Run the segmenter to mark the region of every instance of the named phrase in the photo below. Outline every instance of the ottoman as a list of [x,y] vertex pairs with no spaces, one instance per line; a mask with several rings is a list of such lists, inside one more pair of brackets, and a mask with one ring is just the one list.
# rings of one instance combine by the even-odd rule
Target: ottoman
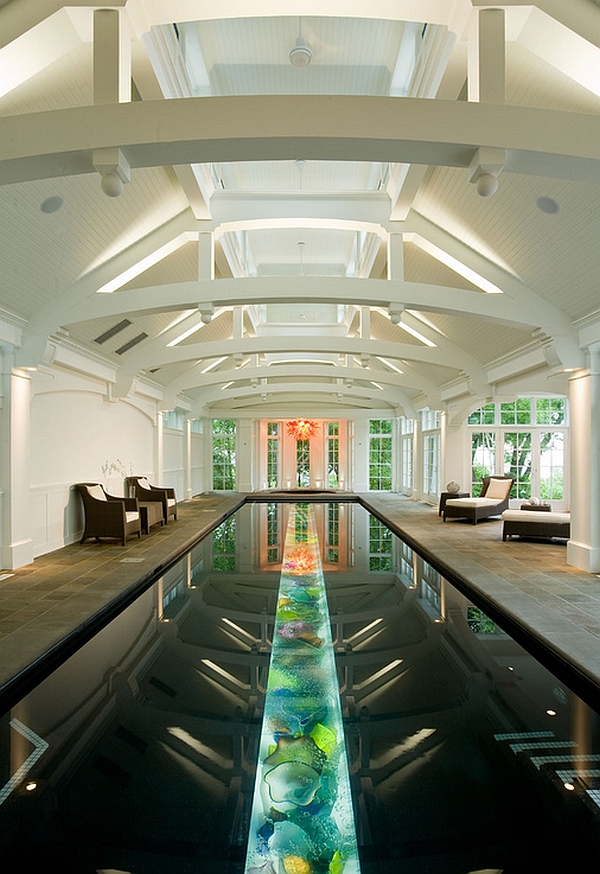
[[502,538],[504,542],[508,536],[516,535],[520,536],[546,538],[559,537],[568,539],[570,535],[570,513],[564,513],[541,511],[531,511],[525,512],[517,510],[507,510],[502,513]]

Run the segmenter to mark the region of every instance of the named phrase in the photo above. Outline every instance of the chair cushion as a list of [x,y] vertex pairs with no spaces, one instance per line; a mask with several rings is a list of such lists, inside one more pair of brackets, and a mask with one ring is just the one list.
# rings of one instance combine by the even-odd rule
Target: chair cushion
[[146,478],[141,478],[139,479],[138,480],[138,485],[143,488],[147,490],[151,490],[151,487],[149,483]]
[[505,500],[509,493],[512,486],[512,481],[500,479],[491,478],[485,495],[486,498],[492,498],[501,501]]
[[139,519],[139,512],[135,511],[126,511],[126,522],[128,523]]
[[106,495],[101,485],[95,485],[86,487],[90,496],[97,500],[107,501]]
[[480,497],[471,498],[451,499],[446,502],[446,507],[468,508],[479,507],[495,506],[499,503],[497,499],[489,499],[487,496],[482,498]]
[[168,498],[167,500],[167,504],[170,508],[171,507],[176,505],[176,500],[172,498]]

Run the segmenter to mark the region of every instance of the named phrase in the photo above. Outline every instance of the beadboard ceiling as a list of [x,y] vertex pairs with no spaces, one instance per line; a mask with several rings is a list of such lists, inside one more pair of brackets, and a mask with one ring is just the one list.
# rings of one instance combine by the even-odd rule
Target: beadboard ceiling
[[[486,384],[489,367],[548,343],[548,329],[530,315],[521,324],[519,289],[525,289],[530,314],[537,300],[553,325],[600,321],[600,178],[575,179],[511,172],[510,154],[493,197],[479,196],[464,167],[429,165],[408,168],[380,161],[305,160],[300,150],[287,160],[136,168],[120,197],[106,197],[94,172],[0,184],[0,309],[22,326],[48,325],[82,350],[155,383],[175,404],[177,392],[193,402],[196,414],[226,410],[237,390],[257,383],[256,395],[237,399],[238,408],[260,415],[265,403],[302,410],[379,408],[412,414],[420,406],[441,406],[445,387],[466,376],[477,382],[473,404],[511,387]],[[330,3],[319,16],[257,14],[239,19],[229,2],[222,17],[161,22],[145,29],[131,11],[133,100],[258,95],[327,95],[466,100],[466,38],[476,13],[469,0],[454,4],[466,24],[451,33],[444,24],[373,18],[366,2],[332,15]],[[571,57],[561,56],[561,33],[570,47],[569,24],[552,22],[558,40],[555,58],[523,38],[531,12],[507,10],[506,104],[547,111],[548,124],[561,112],[600,117],[600,96],[582,84]],[[90,8],[85,4],[55,13],[65,16],[65,49],[0,97],[0,117],[39,115],[39,131],[52,124],[52,112],[90,106],[94,98]],[[513,303],[505,318],[488,318],[479,300],[486,295],[473,273],[464,274],[419,239],[423,237],[494,281]],[[390,231],[405,232],[402,279],[409,285],[400,325],[389,319],[388,306],[399,292],[386,290]],[[195,300],[192,285],[211,272],[199,267],[199,233],[215,232],[215,288],[199,283]],[[201,344],[222,344],[223,361],[208,371],[234,383],[216,398],[213,377],[205,407],[203,368],[216,360],[214,351],[203,363]],[[136,258],[140,266],[109,295],[110,302],[86,319],[84,305]],[[23,38],[34,32],[26,0],[0,3],[0,21],[21,22]],[[279,378],[266,363],[277,335],[299,370]],[[303,375],[304,355],[320,352],[337,353],[335,374]],[[288,54],[300,38],[311,48],[311,63],[303,69],[291,65]],[[166,243],[171,225],[182,241],[148,267],[142,259]],[[177,334],[199,322],[197,306],[213,306],[212,321],[180,340]],[[565,390],[567,382],[544,372],[541,357],[539,386]],[[169,291],[145,310],[139,296],[162,286]],[[589,0],[588,18],[600,33],[600,3]],[[166,2],[138,0],[152,24],[153,8],[168,8]],[[319,295],[301,300],[304,282],[319,281]],[[96,340],[124,320],[129,323],[103,344]],[[381,375],[396,374],[382,390],[373,385]],[[231,307],[245,307],[240,332]],[[310,385],[331,386],[331,395],[310,392]],[[263,279],[266,296],[258,299],[253,291]],[[122,346],[144,334],[143,339],[123,353]],[[244,351],[250,338],[266,345]],[[237,282],[220,295],[219,282]],[[417,307],[418,287],[429,290]],[[319,299],[336,309],[318,308]],[[374,354],[373,340],[385,354]]]

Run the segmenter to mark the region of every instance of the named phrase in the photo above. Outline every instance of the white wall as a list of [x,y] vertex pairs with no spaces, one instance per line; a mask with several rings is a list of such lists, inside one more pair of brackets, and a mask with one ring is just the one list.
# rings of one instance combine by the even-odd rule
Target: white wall
[[149,472],[154,470],[155,402],[145,399],[108,401],[104,393],[105,385],[98,381],[81,375],[56,369],[52,374],[35,374],[32,384],[30,478],[31,504],[31,529],[34,542],[34,555],[38,556],[78,540],[83,528],[83,518],[79,500],[72,487],[75,482],[94,481],[102,482],[111,493],[123,494],[123,476],[113,471],[109,476],[103,472],[103,465],[120,460],[127,473]]

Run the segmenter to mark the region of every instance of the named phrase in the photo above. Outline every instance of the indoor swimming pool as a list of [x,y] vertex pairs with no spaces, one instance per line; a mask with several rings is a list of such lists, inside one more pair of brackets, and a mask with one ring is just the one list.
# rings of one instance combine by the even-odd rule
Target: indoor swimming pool
[[571,690],[564,674],[558,679],[503,630],[500,616],[491,617],[357,503],[247,503],[169,569],[91,639],[1,717],[0,831],[4,858],[19,872],[128,872],[132,874],[259,874],[460,874],[594,869],[600,852],[600,745],[598,713]]

